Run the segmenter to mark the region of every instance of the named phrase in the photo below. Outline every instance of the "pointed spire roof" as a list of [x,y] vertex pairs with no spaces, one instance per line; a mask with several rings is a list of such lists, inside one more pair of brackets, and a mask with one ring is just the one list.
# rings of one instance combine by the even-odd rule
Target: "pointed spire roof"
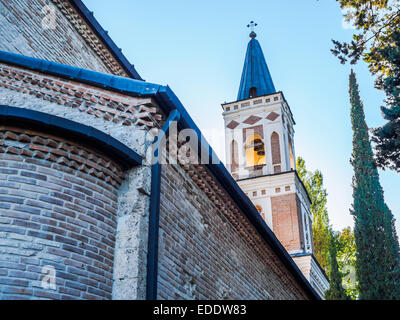
[[260,45],[256,39],[256,34],[253,30],[250,34],[251,39],[248,45],[239,91],[237,100],[243,100],[252,97],[266,95],[276,93],[276,91],[266,62]]

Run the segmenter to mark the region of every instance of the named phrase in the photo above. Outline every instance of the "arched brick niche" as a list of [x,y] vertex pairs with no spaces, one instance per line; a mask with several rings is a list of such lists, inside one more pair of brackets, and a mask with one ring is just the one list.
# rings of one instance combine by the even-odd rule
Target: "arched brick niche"
[[[117,212],[118,190],[124,177],[124,167],[116,160],[88,144],[84,139],[71,139],[69,135],[52,134],[45,130],[34,129],[28,130],[14,123],[5,122],[0,120],[0,299],[36,299],[40,298],[59,299],[111,299],[114,251],[117,221]],[[51,283],[51,274],[55,271],[55,287],[47,287]]]

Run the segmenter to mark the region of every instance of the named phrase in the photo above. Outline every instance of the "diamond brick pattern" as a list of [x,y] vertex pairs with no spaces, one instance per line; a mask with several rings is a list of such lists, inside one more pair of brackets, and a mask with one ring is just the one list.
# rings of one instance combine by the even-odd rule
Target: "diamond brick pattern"
[[235,129],[239,124],[239,123],[233,120],[227,125],[227,128],[231,129]]
[[271,121],[275,121],[280,115],[274,112],[272,112],[267,116],[266,120],[267,119]]
[[262,119],[261,117],[255,116],[252,115],[243,122],[244,123],[251,125],[255,124],[256,123]]

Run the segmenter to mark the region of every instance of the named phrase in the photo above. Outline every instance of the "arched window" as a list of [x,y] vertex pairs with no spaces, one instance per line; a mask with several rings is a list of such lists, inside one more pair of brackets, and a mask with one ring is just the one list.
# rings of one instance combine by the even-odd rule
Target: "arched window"
[[252,87],[251,89],[250,87],[249,94],[249,98],[253,98],[257,96],[257,89],[256,87]]
[[231,144],[231,173],[232,173],[236,172],[239,168],[238,151],[238,144],[234,139]]
[[273,132],[271,136],[271,146],[272,160],[272,164],[275,165],[279,164],[281,163],[281,159],[280,142],[278,133],[274,132]]
[[248,167],[252,167],[265,164],[266,157],[265,154],[265,146],[261,138],[258,134],[254,134],[250,136],[249,136],[246,141],[246,166]]
[[274,172],[274,173],[278,173],[281,172],[281,160],[280,141],[279,134],[275,132],[273,132],[271,136],[271,147],[272,161]]

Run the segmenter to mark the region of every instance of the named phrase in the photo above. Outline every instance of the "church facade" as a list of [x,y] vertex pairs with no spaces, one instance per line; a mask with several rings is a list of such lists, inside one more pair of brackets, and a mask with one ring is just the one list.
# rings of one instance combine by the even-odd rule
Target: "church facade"
[[[306,261],[312,254],[312,240],[309,233],[307,248],[305,224],[292,225],[293,233],[287,237],[285,229],[287,222],[275,224],[274,220],[289,215],[299,220],[308,217],[307,196],[290,164],[290,151],[294,155],[284,140],[279,140],[280,158],[271,155],[266,144],[267,131],[250,132],[245,151],[247,156],[253,150],[257,157],[245,164],[238,143],[238,155],[229,172],[219,160],[182,104],[169,87],[145,82],[81,1],[35,0],[26,1],[0,0],[0,299],[321,299],[321,294],[304,269],[311,265]],[[162,138],[184,135],[185,130],[196,133],[197,157],[208,161],[154,161],[156,157],[170,159],[174,150],[160,147]],[[263,125],[283,137],[292,126],[289,107],[284,107],[282,93],[273,93],[270,98],[278,97],[280,104],[265,106],[263,115],[273,111],[281,117],[285,111],[285,127],[278,118],[269,121],[276,127]],[[254,97],[237,98],[251,104],[270,95],[252,90]],[[259,192],[267,192],[268,200],[258,202],[246,193]],[[224,114],[227,125],[234,120],[226,104]],[[188,142],[183,138],[175,147],[184,151]],[[271,193],[283,185],[282,193],[277,197]]]

